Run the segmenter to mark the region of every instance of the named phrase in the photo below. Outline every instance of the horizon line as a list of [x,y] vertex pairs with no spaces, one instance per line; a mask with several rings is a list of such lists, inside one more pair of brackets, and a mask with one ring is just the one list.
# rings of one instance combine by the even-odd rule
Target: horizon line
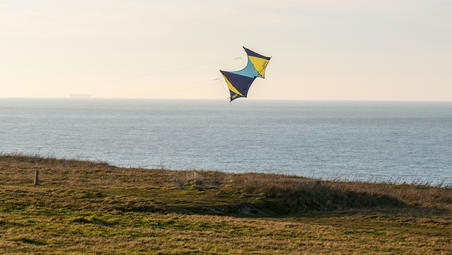
[[[229,101],[228,97],[224,99],[216,98],[209,99],[205,98],[131,98],[109,97],[96,97],[82,98],[60,97],[1,97],[0,95],[0,100],[8,99],[31,100],[57,100],[80,101],[110,100],[174,100],[197,101]],[[257,99],[247,98],[240,101],[294,101],[317,102],[383,102],[420,103],[452,103],[452,100],[403,100],[367,99],[264,99]]]

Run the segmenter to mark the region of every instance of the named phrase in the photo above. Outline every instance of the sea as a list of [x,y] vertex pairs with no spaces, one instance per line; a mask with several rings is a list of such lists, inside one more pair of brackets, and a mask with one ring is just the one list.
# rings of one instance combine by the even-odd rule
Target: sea
[[406,183],[452,186],[452,102],[383,102],[337,101],[266,101],[239,99],[231,103],[225,100],[137,100],[115,99],[0,99],[0,154],[17,153],[75,159],[102,161],[121,167],[144,168],[162,168],[182,170],[216,170],[239,173],[248,172],[274,173],[332,180],[353,180],[377,182]]

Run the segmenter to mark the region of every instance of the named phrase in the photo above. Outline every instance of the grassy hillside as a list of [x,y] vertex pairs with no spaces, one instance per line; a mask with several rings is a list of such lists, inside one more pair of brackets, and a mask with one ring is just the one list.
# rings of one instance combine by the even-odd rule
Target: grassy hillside
[[[232,174],[210,171],[171,171],[160,169],[130,169],[114,167],[104,163],[13,155],[1,155],[0,160],[0,254],[44,253],[55,254],[61,253],[80,254],[90,253],[109,254],[185,254],[195,253],[206,254],[235,254],[240,253],[267,254],[343,253],[370,254],[379,253],[452,254],[452,189],[419,185],[403,185],[321,181],[299,177],[264,174]],[[34,170],[40,170],[40,185],[33,185]]]

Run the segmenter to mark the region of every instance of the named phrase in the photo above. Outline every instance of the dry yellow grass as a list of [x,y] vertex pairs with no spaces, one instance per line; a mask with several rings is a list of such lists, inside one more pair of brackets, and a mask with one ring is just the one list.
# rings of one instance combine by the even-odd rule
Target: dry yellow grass
[[[256,174],[231,174],[205,171],[169,171],[161,169],[124,169],[101,163],[3,154],[0,158],[0,254],[140,254],[311,254],[452,254],[452,219],[451,215],[452,189],[417,185],[401,185],[352,182],[329,182],[291,176]],[[40,171],[40,185],[33,186],[34,169]]]

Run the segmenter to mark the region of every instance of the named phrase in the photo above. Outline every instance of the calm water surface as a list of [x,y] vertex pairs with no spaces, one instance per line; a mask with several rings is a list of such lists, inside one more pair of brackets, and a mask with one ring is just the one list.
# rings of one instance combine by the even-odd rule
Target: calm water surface
[[232,103],[223,101],[157,100],[62,100],[0,99],[0,152],[7,153],[18,152],[63,157],[105,161],[118,166],[155,168],[162,167],[173,169],[209,169],[236,172],[262,172],[291,174],[328,179],[442,183],[452,186],[452,103],[342,102],[270,101],[238,100]]

